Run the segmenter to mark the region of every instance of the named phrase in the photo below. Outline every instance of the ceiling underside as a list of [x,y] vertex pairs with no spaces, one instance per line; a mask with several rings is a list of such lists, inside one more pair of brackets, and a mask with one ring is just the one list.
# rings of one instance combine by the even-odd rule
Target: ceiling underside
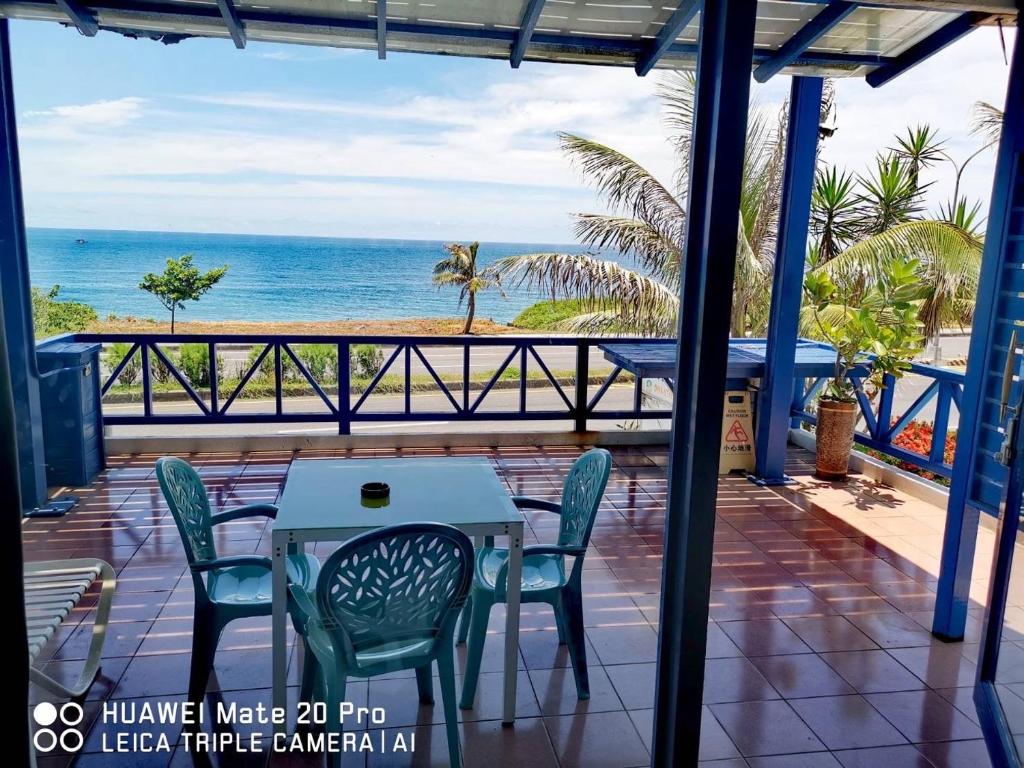
[[[372,49],[382,52],[419,52],[519,60],[635,66],[641,73],[651,68],[690,68],[695,59],[700,18],[699,4],[673,0],[383,0],[380,9],[376,0],[0,0],[0,17],[54,21],[90,34],[111,32],[175,43],[193,37],[221,38],[240,47],[251,41]],[[960,25],[961,29],[1012,19],[1013,0],[986,0],[974,3],[880,0],[867,4],[798,0],[759,0],[754,65],[770,62],[771,71],[834,76],[862,76],[910,58],[927,42]],[[782,58],[779,52],[793,37],[807,41]],[[808,28],[818,28],[817,35],[808,35]],[[828,25],[820,23],[831,14]]]

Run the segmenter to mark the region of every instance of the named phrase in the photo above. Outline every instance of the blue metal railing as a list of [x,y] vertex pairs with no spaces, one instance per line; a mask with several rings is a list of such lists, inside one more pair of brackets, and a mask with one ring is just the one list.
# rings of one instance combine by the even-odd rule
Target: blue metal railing
[[[577,432],[586,432],[588,419],[669,419],[671,410],[644,407],[643,378],[635,378],[629,407],[601,408],[603,399],[624,372],[618,366],[591,372],[591,350],[608,342],[657,343],[656,339],[512,336],[472,337],[401,336],[143,334],[76,334],[61,339],[128,346],[116,361],[105,354],[107,370],[100,390],[106,397],[132,362],[140,366],[141,385],[137,391],[142,406],[140,413],[104,413],[105,425],[161,425],[329,422],[338,424],[339,434],[350,434],[353,422],[499,421],[570,420]],[[350,365],[350,351],[358,345],[373,345],[386,351],[383,363],[360,392],[352,389],[357,382]],[[154,407],[154,367],[156,363],[167,382],[174,382],[194,408],[192,412],[159,413]],[[201,388],[191,381],[167,349],[187,344],[206,347],[207,385]],[[303,356],[302,345],[327,345],[336,351],[337,366],[330,376],[337,389],[314,376]],[[229,392],[223,392],[218,350],[228,346],[260,349],[245,360]],[[241,410],[237,404],[253,378],[264,375],[270,360],[269,388],[260,396],[273,401],[272,412]],[[312,398],[318,411],[287,409],[286,368]],[[441,348],[461,351],[460,371],[444,377],[430,359],[429,351]],[[486,398],[503,381],[519,394],[513,407],[496,410],[484,407]],[[498,366],[490,368],[484,380],[473,376],[473,351],[501,349]],[[414,386],[414,365],[418,369],[421,385],[426,378],[428,391],[440,395],[444,407],[413,408],[412,394],[425,391]],[[371,397],[379,391],[385,378],[398,387],[386,393],[400,398],[401,410],[371,410]],[[571,375],[557,376],[542,356],[542,350],[563,349],[572,362]],[[556,405],[533,406],[527,395],[532,380],[552,389]]]
[[[858,403],[861,417],[855,437],[857,443],[945,478],[952,477],[952,465],[945,460],[945,449],[950,430],[951,407],[960,410],[965,374],[953,370],[915,363],[911,367],[907,377],[899,381],[887,376],[884,387],[873,401],[858,390]],[[926,409],[934,403],[934,412],[931,420],[933,432],[928,454],[918,453],[894,444],[894,440]],[[792,412],[795,427],[801,422],[816,424],[816,417],[810,409],[816,397],[827,382],[827,377],[798,382],[795,394]],[[900,413],[894,412],[896,395],[900,388],[915,380],[915,376],[930,380],[923,391]],[[864,379],[863,372],[849,376],[856,385]]]

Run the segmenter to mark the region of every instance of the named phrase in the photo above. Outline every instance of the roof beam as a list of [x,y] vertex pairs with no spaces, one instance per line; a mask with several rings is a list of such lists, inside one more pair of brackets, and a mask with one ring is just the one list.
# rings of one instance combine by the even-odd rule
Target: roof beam
[[896,56],[892,63],[878,68],[868,74],[865,79],[870,86],[877,88],[910,69],[940,51],[966,34],[988,18],[989,14],[978,12],[968,12],[960,15],[930,35]]
[[657,62],[672,46],[681,33],[700,9],[702,0],[681,0],[679,5],[669,18],[647,50],[638,57],[635,67],[636,73],[640,76],[644,76],[654,67]]
[[70,18],[74,25],[82,35],[92,37],[96,35],[98,31],[98,23],[94,14],[75,0],[56,0],[57,4],[66,15]]
[[247,40],[244,26],[239,17],[232,0],[217,0],[217,5],[221,15],[226,25],[231,38],[237,49],[245,49]]
[[812,18],[781,46],[773,57],[762,63],[754,70],[754,78],[762,84],[792,63],[813,44],[858,8],[857,3],[835,0]]
[[521,21],[519,31],[515,39],[510,56],[510,63],[513,68],[518,68],[523,60],[531,38],[539,20],[545,0],[527,0]]
[[387,11],[386,4],[387,0],[377,0],[376,7],[376,31],[378,59],[382,60],[386,59],[387,47]]

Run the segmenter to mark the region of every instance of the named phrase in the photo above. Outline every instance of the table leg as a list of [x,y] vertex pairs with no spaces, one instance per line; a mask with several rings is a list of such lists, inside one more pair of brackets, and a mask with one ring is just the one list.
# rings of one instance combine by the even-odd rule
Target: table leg
[[517,678],[518,672],[518,642],[520,615],[520,592],[522,573],[523,545],[523,527],[521,524],[512,528],[510,535],[506,595],[506,619],[505,642],[503,724],[513,724],[515,719]]
[[[272,681],[273,688],[272,697],[273,708],[287,708],[286,687],[287,659],[287,586],[286,555],[288,547],[285,541],[274,536],[272,550]],[[275,732],[284,732],[285,726],[275,724]]]

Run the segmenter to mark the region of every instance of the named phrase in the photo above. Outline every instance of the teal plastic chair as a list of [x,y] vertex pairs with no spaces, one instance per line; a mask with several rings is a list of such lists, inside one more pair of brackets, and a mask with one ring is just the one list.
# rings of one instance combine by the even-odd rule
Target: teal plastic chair
[[[319,668],[313,696],[326,703],[328,733],[337,733],[341,742],[342,724],[337,717],[349,677],[368,678],[400,670],[414,669],[421,703],[433,704],[432,663],[437,665],[445,715],[450,765],[462,766],[456,704],[453,638],[459,611],[467,596],[472,577],[473,547],[467,536],[454,527],[431,523],[412,523],[378,529],[348,540],[325,561],[313,594],[297,582],[289,586],[294,599],[306,616],[305,635]],[[340,753],[330,753],[330,765],[340,765]]]
[[[521,603],[549,603],[554,611],[560,644],[567,644],[574,673],[579,700],[590,697],[585,646],[582,595],[582,567],[597,512],[609,478],[612,461],[608,450],[591,449],[576,461],[565,479],[561,503],[522,497],[512,497],[517,508],[547,511],[561,516],[558,540],[556,545],[532,545],[524,547],[521,589]],[[473,708],[490,611],[493,605],[506,601],[508,549],[485,546],[476,552],[474,580],[470,597],[461,615],[458,637],[460,644],[469,636],[468,655],[460,705],[464,710]],[[575,558],[571,569],[566,568],[566,556]]]
[[[219,640],[225,626],[236,619],[270,615],[272,611],[272,565],[269,557],[254,555],[217,557],[212,528],[221,523],[257,516],[276,517],[277,507],[271,504],[252,504],[211,515],[207,492],[199,475],[186,461],[172,456],[157,460],[156,471],[161,489],[173,516],[182,540],[194,586],[195,599],[191,665],[188,696],[190,701],[201,701],[204,696]],[[293,554],[287,557],[287,575],[292,583],[313,585],[320,570],[319,560],[313,555]],[[297,632],[306,619],[290,602],[289,609]],[[314,670],[302,679],[302,690],[307,693],[312,687]]]

